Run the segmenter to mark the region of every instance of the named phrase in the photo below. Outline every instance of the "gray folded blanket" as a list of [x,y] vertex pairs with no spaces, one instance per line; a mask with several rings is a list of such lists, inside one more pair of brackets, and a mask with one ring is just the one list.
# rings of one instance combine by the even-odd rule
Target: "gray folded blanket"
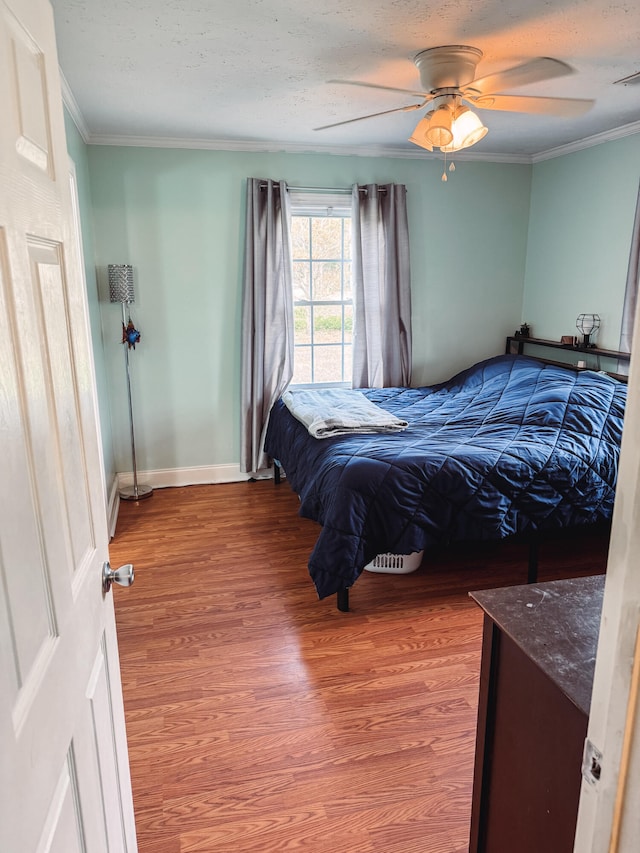
[[309,434],[316,438],[323,438],[358,433],[395,433],[403,430],[408,426],[408,422],[400,419],[368,400],[363,394],[356,390],[337,388],[327,388],[314,390],[303,389],[283,392],[282,400],[294,416],[307,427]]

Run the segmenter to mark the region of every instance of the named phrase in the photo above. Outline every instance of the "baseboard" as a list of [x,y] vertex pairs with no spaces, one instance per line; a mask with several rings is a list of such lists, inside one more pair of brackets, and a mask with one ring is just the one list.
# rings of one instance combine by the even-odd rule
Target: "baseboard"
[[[138,472],[138,482],[155,488],[161,488],[196,485],[212,484],[247,481],[251,475],[241,472],[238,464],[227,464],[225,465],[204,466],[175,469],[163,469]],[[133,472],[123,472],[118,474],[118,488],[133,485]]]

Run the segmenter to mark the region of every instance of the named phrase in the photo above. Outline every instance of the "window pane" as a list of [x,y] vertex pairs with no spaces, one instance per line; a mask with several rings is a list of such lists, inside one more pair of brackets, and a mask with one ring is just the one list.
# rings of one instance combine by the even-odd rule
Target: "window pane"
[[341,235],[342,225],[342,220],[339,218],[321,217],[311,219],[312,227],[312,255],[313,259],[336,259],[342,257],[342,239]]
[[343,381],[342,367],[342,354],[343,350],[341,346],[316,346],[313,351],[314,355],[314,382],[339,382]]
[[292,380],[292,384],[308,384],[312,382],[311,365],[311,346],[296,346],[294,349],[294,370]]
[[342,306],[314,306],[313,318],[314,344],[338,343],[342,343]]
[[311,343],[311,308],[302,306],[294,306],[294,340],[295,344],[306,344]]
[[309,218],[305,216],[291,216],[292,247],[293,258],[310,258],[309,239]]
[[294,301],[306,300],[310,300],[310,263],[302,261],[293,261],[293,297]]
[[344,253],[343,257],[346,259],[351,259],[351,218],[346,218],[343,220],[344,226]]
[[312,298],[315,300],[330,300],[334,301],[342,299],[341,280],[341,264],[328,262],[314,262],[312,267],[313,287],[313,294]]

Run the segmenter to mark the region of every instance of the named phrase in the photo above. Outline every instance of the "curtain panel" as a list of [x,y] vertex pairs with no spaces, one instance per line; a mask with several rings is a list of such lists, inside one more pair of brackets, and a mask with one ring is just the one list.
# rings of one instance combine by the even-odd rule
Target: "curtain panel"
[[242,327],[241,424],[241,471],[258,475],[270,466],[263,449],[270,410],[289,383],[293,374],[293,292],[289,200],[286,183],[251,178],[247,181],[245,257]]
[[619,350],[625,352],[631,352],[633,336],[633,330],[638,294],[638,290],[640,286],[640,186],[638,196],[633,229],[623,310]]
[[411,310],[409,242],[405,186],[392,184],[380,185],[371,184],[361,187],[354,185],[352,191],[353,278],[354,312],[353,359],[353,387],[376,387],[409,386],[411,378]]

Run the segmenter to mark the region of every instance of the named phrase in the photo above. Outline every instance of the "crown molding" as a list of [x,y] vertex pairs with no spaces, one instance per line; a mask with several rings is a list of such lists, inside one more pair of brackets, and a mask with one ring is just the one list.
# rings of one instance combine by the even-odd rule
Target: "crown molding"
[[85,144],[90,144],[90,140],[91,136],[78,104],[68,83],[61,69],[59,69],[62,99],[64,105],[69,113]]
[[[391,146],[358,146],[320,145],[312,143],[296,143],[276,141],[256,141],[215,139],[132,136],[126,135],[91,134],[88,129],[75,99],[64,77],[61,72],[63,100],[86,145],[201,150],[213,150],[246,153],[324,154],[329,155],[405,159],[440,160],[442,155],[417,148],[414,150]],[[640,121],[638,121],[573,142],[533,154],[483,153],[469,150],[455,154],[455,160],[459,162],[487,162],[507,164],[533,164],[562,156],[632,135],[640,133]]]
[[[335,146],[306,143],[293,143],[274,141],[256,141],[204,139],[188,139],[165,137],[144,137],[105,135],[96,135],[89,136],[86,144],[112,146],[181,149],[210,150],[222,150],[232,152],[257,153],[281,153],[298,154],[307,153],[365,157],[387,157],[401,159],[440,160],[442,155],[417,148],[413,150],[390,146]],[[532,162],[530,155],[518,155],[479,153],[466,151],[455,155],[456,162],[473,161],[503,163],[528,164]]]
[[531,162],[536,163],[562,156],[632,135],[640,133],[640,121],[638,121],[607,131],[580,140],[542,152],[532,155]]

